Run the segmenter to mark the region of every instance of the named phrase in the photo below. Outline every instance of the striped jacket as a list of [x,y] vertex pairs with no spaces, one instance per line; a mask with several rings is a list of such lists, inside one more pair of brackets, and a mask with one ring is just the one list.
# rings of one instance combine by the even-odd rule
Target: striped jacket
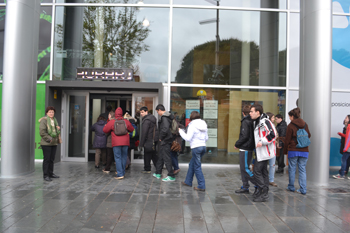
[[258,162],[271,159],[272,158],[276,156],[276,147],[275,143],[276,139],[276,135],[277,135],[275,127],[272,122],[268,119],[268,116],[264,113],[263,113],[258,121],[253,121],[254,131],[255,147],[260,142],[262,143],[262,147],[256,148],[256,154]]

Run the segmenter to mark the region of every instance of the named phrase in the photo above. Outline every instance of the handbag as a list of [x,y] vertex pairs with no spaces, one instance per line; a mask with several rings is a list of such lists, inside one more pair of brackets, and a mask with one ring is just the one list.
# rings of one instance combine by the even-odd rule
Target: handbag
[[60,134],[59,133],[58,139],[58,143],[61,144],[62,144],[62,139]]
[[176,141],[178,140],[174,140],[171,145],[171,151],[178,152],[181,150],[181,145]]

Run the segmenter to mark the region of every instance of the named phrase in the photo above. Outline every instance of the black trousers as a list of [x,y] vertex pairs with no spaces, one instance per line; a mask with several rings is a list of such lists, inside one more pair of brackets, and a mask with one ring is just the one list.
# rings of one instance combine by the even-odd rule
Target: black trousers
[[158,152],[150,150],[152,151],[145,151],[144,154],[144,170],[147,171],[151,171],[151,165],[150,163],[152,159],[152,161],[154,166],[156,167],[158,159],[157,154],[157,153]]
[[278,169],[283,169],[285,166],[284,160],[283,147],[280,149],[277,148],[277,150],[280,150],[280,156],[278,157],[276,157],[278,165]]
[[259,162],[256,159],[255,165],[254,163],[253,176],[251,177],[249,177],[249,182],[250,181],[255,185],[262,189],[265,188],[268,190],[269,186],[269,179],[267,166],[269,160],[267,160]]
[[43,177],[49,177],[53,175],[54,165],[55,156],[57,148],[57,146],[41,146],[43,151],[44,160],[43,161]]
[[168,176],[175,177],[173,171],[172,162],[170,154],[171,148],[171,144],[169,143],[164,144],[160,143],[159,148],[158,155],[158,159],[156,167],[156,174],[161,174],[162,172],[163,165],[165,164],[166,168],[168,172]]
[[244,189],[249,189],[249,177],[253,177],[253,173],[249,170],[250,163],[251,165],[252,155],[252,151],[240,151],[239,154],[240,169],[243,186]]
[[106,148],[106,158],[107,156],[106,161],[107,159],[106,165],[104,169],[106,171],[110,171],[111,166],[112,162],[113,164],[114,158],[113,148]]

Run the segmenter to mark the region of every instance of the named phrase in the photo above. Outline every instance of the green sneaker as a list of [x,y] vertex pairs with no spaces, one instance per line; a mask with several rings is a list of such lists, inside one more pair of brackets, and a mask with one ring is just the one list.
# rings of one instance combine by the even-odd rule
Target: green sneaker
[[156,179],[160,179],[161,178],[161,174],[159,174],[153,173],[153,177],[158,178]]
[[167,182],[172,182],[176,180],[175,178],[168,176],[166,178],[162,179],[162,181]]

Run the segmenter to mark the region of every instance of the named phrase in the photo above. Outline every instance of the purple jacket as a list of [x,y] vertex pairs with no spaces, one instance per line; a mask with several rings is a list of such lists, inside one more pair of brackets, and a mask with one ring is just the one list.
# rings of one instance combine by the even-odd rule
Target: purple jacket
[[107,122],[102,120],[100,120],[91,127],[91,130],[94,131],[95,131],[95,135],[93,143],[93,148],[106,148],[107,138],[106,134],[103,131],[103,129],[105,125]]

